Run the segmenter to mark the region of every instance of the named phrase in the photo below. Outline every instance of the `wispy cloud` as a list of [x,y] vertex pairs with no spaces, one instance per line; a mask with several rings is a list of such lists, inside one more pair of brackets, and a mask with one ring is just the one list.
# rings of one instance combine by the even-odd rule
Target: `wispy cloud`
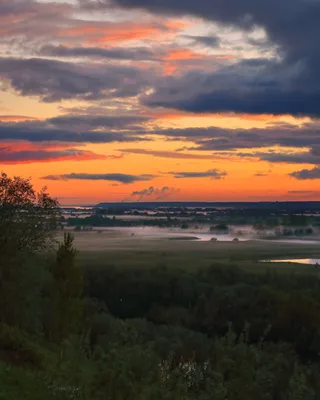
[[157,150],[139,149],[134,149],[127,148],[123,149],[119,149],[117,150],[126,153],[137,154],[154,156],[154,157],[182,159],[197,159],[212,160],[215,158],[214,155],[208,155],[189,153],[185,153],[178,151],[161,151]]
[[125,199],[124,201],[132,200],[136,200],[141,201],[147,198],[148,200],[152,199],[157,201],[174,195],[178,193],[180,190],[176,188],[165,186],[161,188],[157,188],[152,186],[151,187],[144,189],[132,192],[130,196]]
[[170,172],[174,177],[179,179],[184,178],[200,178],[207,177],[212,179],[219,180],[223,179],[227,176],[227,172],[218,170],[219,169],[211,169],[211,170],[200,172]]
[[53,175],[48,175],[40,178],[46,180],[80,180],[103,181],[114,181],[126,184],[142,181],[147,181],[152,179],[156,177],[156,176],[150,174],[134,175],[119,173],[96,174],[84,173],[69,173],[71,174]]
[[[87,124],[85,119],[81,118],[58,118],[50,121],[33,121],[17,123],[0,123],[0,140],[21,140],[34,143],[45,142],[54,142],[75,143],[79,144],[92,143],[132,142],[149,141],[148,136],[137,136],[135,133],[125,129],[123,131],[103,130],[93,130],[81,131],[87,126],[94,125],[95,128],[104,122],[89,118]],[[77,120],[81,125],[77,127]],[[55,122],[57,126],[53,125]]]
[[309,180],[320,179],[320,169],[319,167],[315,167],[315,168],[308,170],[309,169],[304,169],[290,173],[289,176],[299,180]]
[[217,48],[220,46],[221,40],[218,36],[214,35],[207,36],[201,35],[193,35],[195,36],[189,35],[184,35],[183,37],[192,41],[202,46],[210,48]]
[[85,150],[71,149],[49,150],[36,149],[22,150],[17,151],[11,148],[0,148],[0,163],[5,164],[25,164],[30,163],[49,162],[72,161],[80,161],[101,160],[105,160],[109,158],[114,158],[114,156],[109,157],[105,155],[95,153],[91,151]]
[[262,172],[258,172],[253,175],[256,177],[265,177],[269,175],[270,174]]
[[73,58],[77,57],[84,58],[110,59],[121,60],[135,60],[140,61],[144,60],[153,61],[160,61],[160,59],[155,52],[151,48],[145,47],[128,48],[120,47],[105,48],[97,47],[86,47],[82,46],[76,47],[70,47],[61,45],[57,46],[53,45],[47,45],[40,48],[39,54],[47,56],[56,57]]

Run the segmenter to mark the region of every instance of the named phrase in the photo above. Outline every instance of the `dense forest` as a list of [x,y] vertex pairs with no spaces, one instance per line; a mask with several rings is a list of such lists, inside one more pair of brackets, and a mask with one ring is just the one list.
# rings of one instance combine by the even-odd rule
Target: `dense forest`
[[7,400],[155,400],[315,400],[320,398],[320,281],[313,275],[278,275],[273,272],[249,273],[234,267],[213,265],[209,268],[184,269],[181,265],[169,269],[164,265],[154,268],[115,268],[106,261],[104,267],[89,265],[81,268],[77,261],[80,255],[74,246],[72,234],[66,232],[62,243],[56,243],[56,231],[61,219],[57,202],[44,191],[37,193],[29,180],[2,174],[0,180],[0,400]]

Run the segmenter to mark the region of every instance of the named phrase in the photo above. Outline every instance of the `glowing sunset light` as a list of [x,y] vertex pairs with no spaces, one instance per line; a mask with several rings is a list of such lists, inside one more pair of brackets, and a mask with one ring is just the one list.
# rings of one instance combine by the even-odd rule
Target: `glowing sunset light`
[[[160,2],[141,0],[84,1],[14,0],[11,7],[6,7],[0,2],[0,32],[3,39],[0,48],[0,162],[4,171],[11,175],[32,176],[37,187],[48,186],[53,195],[62,198],[76,198],[78,203],[93,201],[121,201],[135,192],[141,193],[153,186],[154,194],[166,187],[166,200],[287,200],[319,200],[320,158],[320,98],[318,81],[319,59],[314,38],[320,28],[315,22],[317,10],[310,2],[301,3],[301,7],[290,6],[290,13],[285,13],[285,0],[280,0],[277,4],[229,1],[225,3],[200,0],[196,3],[164,0]],[[304,27],[303,31],[297,30],[298,20]],[[71,177],[75,179],[55,179],[51,177]]]

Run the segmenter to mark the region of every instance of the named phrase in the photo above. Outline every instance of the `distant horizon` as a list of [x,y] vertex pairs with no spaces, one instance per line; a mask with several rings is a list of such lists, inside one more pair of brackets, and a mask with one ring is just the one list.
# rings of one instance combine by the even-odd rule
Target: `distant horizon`
[[187,203],[194,204],[256,204],[277,203],[296,203],[300,204],[311,203],[319,203],[320,205],[320,200],[311,200],[301,201],[303,200],[297,201],[287,200],[265,201],[179,201],[170,200],[148,201],[144,200],[142,201],[102,201],[95,203],[89,204],[85,203],[69,204],[60,203],[61,206],[66,207],[93,207],[99,204],[189,204]]

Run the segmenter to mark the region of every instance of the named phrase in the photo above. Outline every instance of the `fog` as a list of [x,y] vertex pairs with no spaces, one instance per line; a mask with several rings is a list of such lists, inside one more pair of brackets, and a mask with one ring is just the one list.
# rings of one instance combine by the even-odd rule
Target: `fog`
[[315,244],[320,243],[320,240],[300,239],[282,239],[277,238],[261,239],[253,229],[249,226],[245,226],[241,227],[237,226],[238,227],[231,227],[229,234],[218,234],[215,232],[210,232],[208,227],[202,227],[198,229],[192,229],[192,228],[183,230],[179,228],[169,228],[147,227],[115,227],[105,228],[109,231],[119,232],[138,237],[144,240],[161,239],[181,239],[185,238],[186,241],[190,240],[207,241],[215,240],[223,242],[232,242],[235,238],[241,241],[255,240],[264,241],[276,241],[281,243],[308,244]]

